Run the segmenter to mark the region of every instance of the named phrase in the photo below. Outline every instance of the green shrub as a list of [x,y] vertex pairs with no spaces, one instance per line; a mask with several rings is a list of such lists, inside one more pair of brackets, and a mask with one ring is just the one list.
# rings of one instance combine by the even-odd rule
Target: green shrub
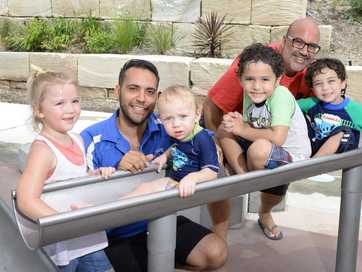
[[348,12],[347,16],[351,19],[354,20],[361,22],[362,22],[362,0],[349,0],[349,1],[351,8]]
[[43,51],[42,46],[42,42],[46,39],[48,30],[46,20],[36,17],[25,23],[25,25],[15,27],[15,32],[11,33],[5,38],[5,42],[8,48],[15,51]]
[[61,17],[56,19],[34,18],[20,25],[15,24],[10,28],[10,23],[6,22],[1,24],[0,28],[0,37],[7,48],[14,51],[57,51],[76,52],[99,53],[127,53],[139,46],[143,43],[145,32],[144,24],[139,23],[131,18],[118,19],[109,23],[103,23],[99,20],[93,17],[88,17],[81,20],[73,20]]
[[86,34],[84,38],[85,42],[85,48],[84,48],[86,53],[108,53],[112,52],[114,45],[112,39],[112,34],[108,31],[103,31],[99,29],[94,29],[96,30],[90,31]]
[[11,21],[9,19],[5,19],[0,21],[0,36],[1,42],[5,44],[6,46],[6,40],[10,33],[11,32],[10,27]]
[[143,42],[145,34],[145,28],[144,24],[138,23],[140,22],[135,21],[131,18],[124,18],[115,21],[113,25],[112,34],[112,39],[114,46],[115,52],[123,54],[129,53],[133,49],[140,46]]
[[65,51],[70,48],[74,40],[76,39],[77,23],[74,21],[60,17],[52,20],[48,20],[48,27],[47,38],[42,43],[42,47],[44,50],[53,52],[56,51]]
[[362,1],[360,0],[349,0],[351,6],[354,11],[355,9],[355,11],[360,13],[358,14],[362,14]]
[[87,18],[82,18],[78,26],[78,31],[81,36],[84,36],[94,31],[99,31],[101,28],[102,27],[100,21],[98,20],[94,17],[85,17]]
[[176,36],[173,30],[172,25],[156,24],[152,24],[147,28],[146,42],[145,42],[147,46],[151,47],[152,51],[153,51],[158,54],[164,54],[168,51],[175,46],[176,38]]

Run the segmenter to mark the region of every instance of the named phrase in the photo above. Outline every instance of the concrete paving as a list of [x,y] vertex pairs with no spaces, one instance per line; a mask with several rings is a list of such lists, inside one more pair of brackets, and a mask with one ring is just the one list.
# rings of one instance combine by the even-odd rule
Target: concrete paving
[[[217,271],[222,272],[247,271],[272,272],[303,271],[321,272],[334,271],[340,199],[340,188],[341,172],[328,173],[335,177],[335,182],[323,183],[307,180],[295,182],[290,186],[287,196],[285,211],[275,213],[275,219],[286,237],[280,241],[272,241],[265,238],[256,223],[257,217],[256,213],[248,213],[240,229],[230,230],[228,241],[230,254],[228,261],[224,267]],[[10,188],[15,186],[17,176],[16,169],[16,153],[20,144],[31,142],[35,134],[31,131],[30,115],[28,107],[24,105],[0,103],[0,189],[0,197],[8,199],[8,193]],[[74,130],[78,132],[89,125],[110,115],[106,113],[83,111],[81,117]],[[362,272],[362,242],[360,242],[359,249],[357,271]],[[360,233],[362,232],[362,228],[360,224]]]

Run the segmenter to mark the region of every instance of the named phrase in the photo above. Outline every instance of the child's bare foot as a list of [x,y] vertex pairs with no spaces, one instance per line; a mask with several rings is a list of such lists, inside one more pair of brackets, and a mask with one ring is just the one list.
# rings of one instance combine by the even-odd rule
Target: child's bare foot
[[70,209],[73,210],[75,210],[83,208],[93,206],[88,203],[82,202],[78,202],[80,203],[73,203],[70,205]]
[[161,178],[150,182],[146,182],[139,185],[131,192],[123,196],[122,197],[122,198],[126,198],[148,194],[162,191],[171,189],[177,186],[177,182],[169,178]]

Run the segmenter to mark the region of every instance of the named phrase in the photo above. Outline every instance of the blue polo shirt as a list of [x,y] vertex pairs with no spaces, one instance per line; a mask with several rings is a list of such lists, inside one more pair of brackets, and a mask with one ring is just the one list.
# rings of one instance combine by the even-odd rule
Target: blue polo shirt
[[191,139],[187,141],[180,141],[176,139],[171,138],[171,142],[172,146],[171,151],[171,164],[172,166],[168,173],[171,178],[177,181],[179,181],[183,178],[190,173],[197,172],[204,168],[209,168],[217,173],[219,169],[219,165],[218,160],[216,146],[214,141],[212,137],[206,129],[202,129]]
[[[95,124],[87,128],[80,133],[84,141],[87,163],[88,167],[93,170],[102,167],[113,167],[117,168],[119,162],[126,153],[130,151],[130,145],[126,138],[125,139],[118,129],[117,120],[119,112],[119,108],[110,118]],[[140,151],[145,154],[152,154],[157,156],[163,153],[170,145],[170,141],[163,126],[155,114],[151,114],[147,120],[147,126],[142,139],[140,147]],[[111,237],[117,236],[128,237],[144,231],[147,229],[147,220],[146,220],[109,230],[107,231],[107,235]]]

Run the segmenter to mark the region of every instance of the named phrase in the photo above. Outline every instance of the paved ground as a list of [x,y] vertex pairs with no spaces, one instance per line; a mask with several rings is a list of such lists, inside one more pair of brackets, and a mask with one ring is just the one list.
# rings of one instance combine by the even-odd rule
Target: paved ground
[[[299,272],[309,271],[314,272],[334,271],[336,242],[339,212],[339,204],[340,172],[329,173],[335,177],[335,182],[323,183],[306,180],[293,183],[288,192],[285,211],[275,213],[275,218],[285,234],[285,238],[281,241],[273,241],[265,239],[256,223],[256,214],[248,213],[240,229],[230,230],[229,239],[230,258],[224,267],[217,271],[222,272],[246,271],[271,272]],[[9,182],[14,183],[12,173],[17,161],[16,154],[19,145],[31,141],[34,134],[31,131],[28,119],[29,113],[25,106],[12,104],[0,103],[0,174],[1,178],[0,189],[0,197],[4,197],[3,190],[12,186]],[[84,112],[74,131],[78,131],[94,122],[102,119],[110,115],[106,113]],[[360,243],[358,259],[360,263],[357,270],[362,272],[362,252]],[[359,232],[362,233],[362,227]]]

